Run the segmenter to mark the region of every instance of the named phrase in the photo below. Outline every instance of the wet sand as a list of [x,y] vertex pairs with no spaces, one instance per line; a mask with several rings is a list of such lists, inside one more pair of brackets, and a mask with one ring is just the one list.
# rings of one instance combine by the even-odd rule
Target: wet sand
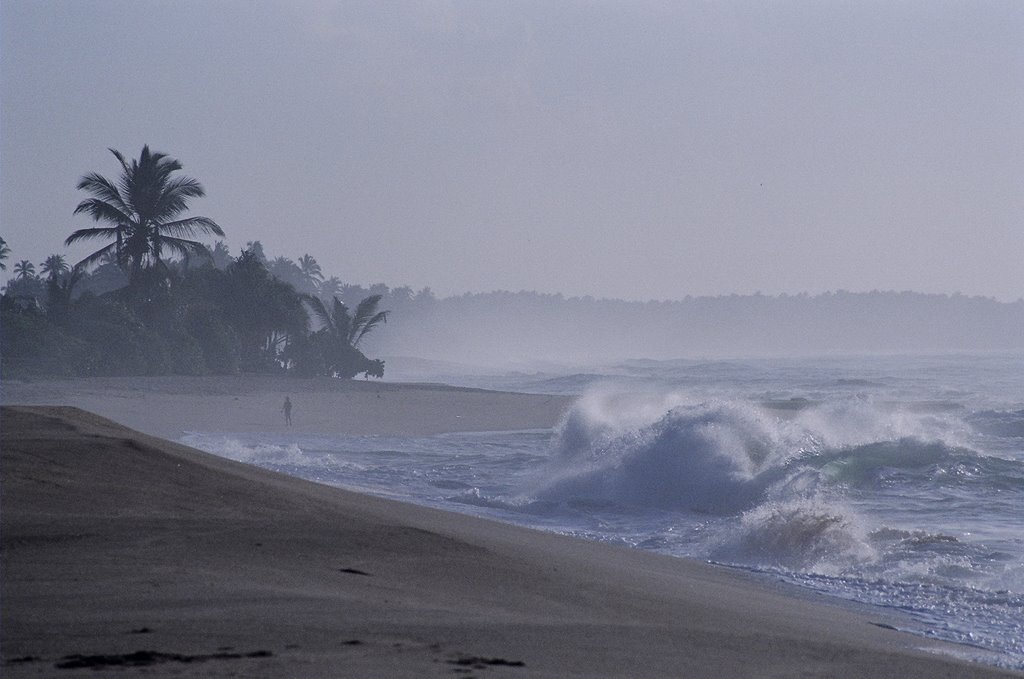
[[746,574],[691,561],[598,544],[352,493],[260,470],[136,432],[75,408],[9,407],[0,411],[0,552],[2,571],[0,646],[4,677],[144,674],[148,676],[345,677],[963,677],[1022,676],[960,661],[948,654],[964,650],[889,629],[900,621],[857,613]]
[[3,404],[36,405],[68,405],[83,408],[148,434],[176,440],[188,431],[245,433],[286,430],[282,406],[287,396],[293,404],[293,432],[366,435],[419,435],[463,431],[498,431],[551,428],[574,400],[569,397],[501,392],[428,384],[247,375],[197,377],[119,377],[66,380],[5,381],[0,387]]

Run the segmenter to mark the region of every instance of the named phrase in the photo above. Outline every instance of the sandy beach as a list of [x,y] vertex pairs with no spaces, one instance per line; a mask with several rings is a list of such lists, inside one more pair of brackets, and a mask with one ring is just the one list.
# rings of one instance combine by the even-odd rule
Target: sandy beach
[[[4,407],[0,420],[2,431],[2,612],[0,644],[4,677],[140,672],[150,676],[363,677],[791,677],[953,677],[1020,676],[956,659],[963,649],[895,631],[900,621],[838,607],[743,573],[691,561],[593,543],[356,494],[243,465],[137,432],[76,408]],[[494,427],[485,410],[499,402],[507,424],[543,426],[534,400],[481,392],[349,383],[337,393],[363,400],[393,400],[409,431],[432,431],[451,422],[434,392],[436,418],[430,422],[418,399],[434,390],[457,404],[465,424]],[[145,420],[137,403],[185,404],[176,413],[189,428],[198,403],[229,404],[235,397],[212,388],[191,398],[172,392],[170,381],[163,392],[124,396],[120,412]],[[110,394],[98,402],[115,409]],[[226,427],[246,422],[225,417]],[[559,416],[556,404],[545,421]]]
[[175,440],[188,431],[245,432],[286,431],[281,405],[287,396],[293,404],[293,432],[298,433],[369,435],[426,435],[445,432],[544,429],[554,426],[573,400],[569,397],[499,392],[431,384],[405,384],[373,381],[245,375],[198,377],[113,377],[66,380],[4,381],[0,389],[3,404],[36,405],[67,405],[83,408],[147,434]]

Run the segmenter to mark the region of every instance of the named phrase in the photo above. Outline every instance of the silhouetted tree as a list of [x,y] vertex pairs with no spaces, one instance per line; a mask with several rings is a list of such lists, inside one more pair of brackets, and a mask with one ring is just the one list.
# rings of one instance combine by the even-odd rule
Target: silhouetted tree
[[329,300],[336,296],[340,295],[342,288],[342,283],[338,277],[332,276],[321,282],[318,292],[321,299],[325,299]]
[[348,379],[363,372],[377,376],[383,376],[383,361],[374,362],[368,359],[357,349],[363,337],[379,324],[385,322],[388,312],[376,310],[382,297],[375,295],[360,301],[353,315],[345,304],[335,296],[330,309],[316,296],[304,297],[323,327],[311,337],[312,344],[319,349],[328,374]]
[[41,273],[46,274],[48,281],[54,281],[68,273],[70,269],[63,256],[58,254],[52,254],[41,264],[40,269]]
[[242,369],[261,371],[281,369],[280,354],[291,340],[307,331],[308,317],[296,292],[291,286],[271,276],[254,251],[245,249],[238,259],[227,269],[223,287],[219,292],[220,303],[229,322],[238,334],[242,345]]
[[263,246],[259,240],[247,242],[244,251],[247,251],[253,257],[262,264],[266,265],[267,261],[267,258],[264,252]]
[[302,256],[298,261],[298,266],[304,278],[308,288],[307,292],[312,293],[316,292],[323,279],[322,269],[314,257],[307,253]]
[[29,280],[35,277],[35,266],[30,260],[22,260],[15,264],[13,271],[17,279],[21,281]]
[[9,256],[11,251],[6,242],[1,236],[0,239],[0,270],[6,270],[6,265],[4,262]]
[[226,244],[222,241],[217,241],[211,251],[211,258],[213,266],[218,269],[226,269],[229,264],[234,261]]
[[179,217],[188,207],[188,201],[205,193],[199,182],[188,176],[172,177],[182,166],[180,162],[161,153],[151,152],[148,145],[143,147],[139,158],[129,163],[119,151],[109,149],[121,165],[122,173],[117,184],[96,173],[86,174],[76,187],[92,195],[75,208],[75,214],[87,213],[95,220],[110,225],[76,230],[65,240],[65,245],[93,239],[104,239],[113,241],[85,258],[77,265],[86,266],[113,252],[118,264],[130,271],[131,281],[137,281],[143,268],[161,264],[165,249],[185,258],[192,256],[209,257],[209,252],[204,245],[190,238],[200,234],[225,235],[219,225],[207,217]]

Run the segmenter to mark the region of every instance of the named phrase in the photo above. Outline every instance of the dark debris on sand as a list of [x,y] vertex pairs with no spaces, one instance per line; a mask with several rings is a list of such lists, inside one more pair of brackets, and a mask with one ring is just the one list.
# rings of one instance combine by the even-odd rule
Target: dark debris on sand
[[520,667],[525,667],[525,663],[521,661],[513,661],[500,658],[487,658],[471,656],[463,656],[453,660],[448,660],[449,664],[471,667],[475,669],[485,669],[491,666]]
[[111,667],[141,667],[164,663],[173,662],[188,664],[213,660],[227,660],[249,658],[265,658],[274,655],[269,651],[261,650],[243,654],[222,652],[210,654],[188,655],[147,650],[141,650],[129,654],[73,655],[66,656],[56,663],[55,667],[59,669],[79,669],[84,668],[99,669]]

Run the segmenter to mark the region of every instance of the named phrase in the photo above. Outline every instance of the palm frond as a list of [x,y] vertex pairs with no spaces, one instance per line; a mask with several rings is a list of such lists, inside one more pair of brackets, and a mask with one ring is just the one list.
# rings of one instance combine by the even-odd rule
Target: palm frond
[[171,222],[160,224],[156,228],[162,233],[178,237],[191,236],[202,234],[211,234],[223,237],[225,234],[219,225],[211,219],[206,217],[197,216]]
[[109,203],[118,209],[127,212],[128,210],[124,202],[122,195],[109,179],[97,173],[89,173],[81,178],[77,186],[77,189],[86,191],[98,199]]
[[157,259],[159,259],[160,251],[162,247],[166,247],[175,253],[187,259],[192,256],[209,257],[210,255],[208,248],[203,244],[197,241],[190,240],[166,236],[157,236],[156,251]]
[[121,225],[129,224],[132,220],[130,216],[116,205],[106,201],[96,198],[83,200],[75,209],[73,214],[85,213],[90,215],[96,221],[105,221]]
[[356,338],[365,323],[377,313],[377,307],[383,295],[376,294],[365,298],[357,305],[352,321],[349,338],[351,344],[355,344]]
[[348,307],[335,296],[333,299],[333,314],[335,329],[338,336],[348,343],[351,344],[351,336],[352,318],[350,315]]
[[[119,162],[125,174],[129,174],[131,170],[123,155],[117,150],[113,148],[107,148],[115,157]],[[148,146],[144,146],[143,154],[148,151]]]
[[74,232],[65,240],[64,245],[69,246],[77,242],[100,238],[117,238],[118,227],[93,227],[91,228],[79,229]]
[[117,243],[111,243],[87,256],[75,264],[74,268],[77,269],[83,270],[112,253],[116,253]]
[[161,177],[159,190],[153,204],[152,209],[154,219],[161,220],[172,217],[188,208],[188,199],[195,197],[202,197],[206,193],[198,181],[190,177],[183,177],[172,179]]
[[319,298],[312,295],[303,294],[299,296],[312,310],[314,314],[320,321],[328,331],[334,334],[335,325],[332,317],[323,301]]
[[363,325],[355,339],[352,343],[352,347],[356,347],[364,336],[380,323],[386,323],[386,318],[389,311],[381,311],[376,314],[367,320]]

